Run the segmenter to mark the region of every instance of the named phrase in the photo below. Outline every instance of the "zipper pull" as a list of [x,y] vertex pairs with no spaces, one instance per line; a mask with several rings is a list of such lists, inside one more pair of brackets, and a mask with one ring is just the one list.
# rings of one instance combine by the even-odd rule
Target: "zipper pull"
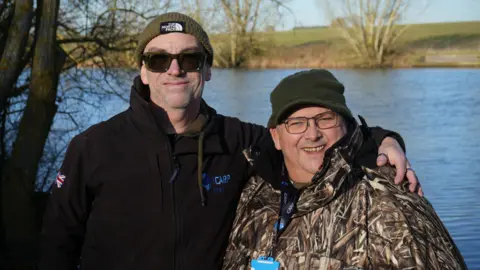
[[174,162],[174,166],[175,166],[171,177],[169,181],[169,183],[173,183],[175,180],[178,174],[179,170],[179,165],[175,157],[173,158]]

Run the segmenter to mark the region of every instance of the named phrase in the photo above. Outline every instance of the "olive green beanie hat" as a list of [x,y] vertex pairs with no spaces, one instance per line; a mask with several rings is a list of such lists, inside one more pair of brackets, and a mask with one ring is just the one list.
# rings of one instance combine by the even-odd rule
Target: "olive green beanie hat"
[[214,53],[207,34],[197,21],[192,18],[184,14],[176,12],[170,12],[158,16],[150,22],[139,36],[137,48],[135,54],[137,63],[140,68],[142,65],[142,57],[145,47],[151,40],[160,35],[165,34],[178,32],[188,34],[195,36],[204,48],[207,54],[207,63],[212,67]]
[[287,116],[300,107],[310,105],[326,107],[333,111],[341,114],[348,121],[355,121],[353,116],[346,104],[344,93],[344,85],[339,82],[332,73],[324,69],[315,69],[311,70],[298,72],[283,79],[275,88],[270,95],[270,99],[272,107],[272,114],[268,122],[268,127],[273,128],[284,121]]

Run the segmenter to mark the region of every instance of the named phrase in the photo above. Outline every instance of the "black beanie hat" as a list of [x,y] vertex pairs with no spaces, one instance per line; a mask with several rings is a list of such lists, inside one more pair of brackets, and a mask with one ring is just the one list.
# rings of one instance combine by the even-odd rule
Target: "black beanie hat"
[[293,110],[302,106],[316,105],[328,108],[335,112],[339,113],[349,121],[355,121],[353,116],[346,104],[344,93],[344,85],[339,82],[332,73],[324,69],[314,69],[312,70],[298,72],[283,79],[275,88],[271,93],[270,98],[272,109],[272,114],[268,122],[268,127],[273,128],[284,121]]

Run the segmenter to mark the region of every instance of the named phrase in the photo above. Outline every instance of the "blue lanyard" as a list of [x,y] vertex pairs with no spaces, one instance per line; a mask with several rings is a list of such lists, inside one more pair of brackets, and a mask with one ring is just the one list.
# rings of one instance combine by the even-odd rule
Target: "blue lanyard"
[[294,213],[296,209],[296,204],[298,200],[299,194],[298,190],[287,180],[282,181],[281,196],[279,216],[274,226],[272,241],[270,250],[269,257],[275,257],[276,250],[276,246],[278,242],[280,235],[283,233],[290,222]]

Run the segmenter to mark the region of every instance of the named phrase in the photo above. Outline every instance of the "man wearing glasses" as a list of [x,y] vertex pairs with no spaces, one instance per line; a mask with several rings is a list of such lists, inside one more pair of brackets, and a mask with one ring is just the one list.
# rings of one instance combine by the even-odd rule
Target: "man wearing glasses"
[[265,270],[328,269],[467,269],[463,259],[448,232],[427,200],[407,190],[406,185],[393,184],[394,169],[390,167],[367,166],[369,157],[365,149],[374,146],[369,130],[363,125],[359,126],[346,104],[343,85],[327,70],[311,70],[296,73],[282,80],[271,93],[272,113],[268,124],[276,149],[281,150],[284,157],[284,168],[272,165],[270,159],[265,158],[271,150],[253,146],[244,153],[255,169],[268,183],[256,177],[249,180],[242,193],[226,255],[224,269],[261,269]]
[[[141,75],[134,78],[129,109],[104,122],[95,125],[72,139],[57,178],[62,179],[53,186],[51,199],[45,215],[40,270],[71,269],[80,264],[83,270],[100,269],[220,269],[237,203],[243,187],[251,173],[247,162],[242,155],[242,150],[266,137],[266,144],[273,146],[265,128],[218,114],[201,99],[205,82],[210,80],[214,54],[208,36],[196,21],[181,13],[166,13],[153,20],[140,35],[136,53]],[[402,180],[406,173],[413,191],[417,183],[414,173],[406,170],[408,162],[397,141],[385,136],[395,134],[376,128],[374,132],[378,142],[382,142],[380,149],[383,165],[388,159],[399,169],[398,180]],[[282,159],[272,155],[272,162]],[[374,149],[374,160],[377,153]]]

